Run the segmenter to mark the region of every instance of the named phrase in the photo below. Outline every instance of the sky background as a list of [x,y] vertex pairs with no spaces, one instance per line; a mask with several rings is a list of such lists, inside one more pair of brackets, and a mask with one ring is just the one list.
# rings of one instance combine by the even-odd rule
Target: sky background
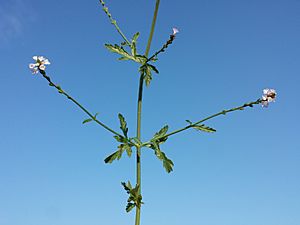
[[[180,31],[172,45],[161,55],[156,65],[161,74],[154,75],[150,88],[144,88],[142,139],[146,141],[165,124],[169,124],[170,131],[186,126],[186,119],[195,121],[217,112],[260,98],[264,88],[275,88],[279,94],[276,102],[267,108],[258,106],[216,118],[205,123],[218,131],[214,135],[190,130],[172,136],[161,148],[175,164],[174,171],[168,175],[151,150],[144,149],[142,159],[142,187],[144,204],[142,210],[142,225],[300,225],[300,144],[299,140],[300,30],[300,0],[200,0],[196,1],[162,0],[151,52],[159,49],[169,37],[173,27],[177,27]],[[135,157],[125,157],[110,165],[104,164],[103,159],[117,149],[117,144],[109,133],[93,123],[81,124],[87,117],[79,108],[48,86],[46,79],[31,74],[28,67],[33,55],[45,55],[52,63],[46,70],[54,82],[60,84],[63,89],[94,113],[99,112],[99,119],[115,129],[119,127],[117,115],[120,111],[126,118],[131,136],[135,136],[138,75],[138,66],[130,62],[119,62],[116,55],[109,52],[104,48],[104,43],[119,44],[122,40],[103,12],[98,1],[63,0],[59,1],[15,0],[0,1],[0,100],[1,104],[0,153],[0,225],[99,225],[134,224],[134,212],[127,214],[125,210],[127,196],[119,182],[130,180],[135,183]],[[155,1],[120,0],[112,1],[106,0],[107,5],[123,31],[130,38],[137,30],[141,33],[138,43],[138,52],[144,52],[150,28]]]

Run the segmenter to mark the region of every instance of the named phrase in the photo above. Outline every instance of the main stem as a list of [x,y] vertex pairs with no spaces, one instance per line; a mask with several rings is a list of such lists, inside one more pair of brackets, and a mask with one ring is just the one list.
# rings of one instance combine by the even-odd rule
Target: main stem
[[[140,74],[139,87],[138,95],[137,114],[137,137],[140,141],[141,139],[141,123],[142,103],[143,92],[144,80],[144,74],[142,73]],[[154,32],[155,28],[156,20],[158,12],[160,1],[161,0],[156,0],[155,10],[154,13],[152,21],[151,29],[147,45],[145,52],[145,56],[148,57]],[[137,186],[139,186],[139,194],[141,194],[141,148],[139,145],[136,150],[136,178]],[[137,206],[136,209],[135,225],[140,225],[140,220],[141,206]]]

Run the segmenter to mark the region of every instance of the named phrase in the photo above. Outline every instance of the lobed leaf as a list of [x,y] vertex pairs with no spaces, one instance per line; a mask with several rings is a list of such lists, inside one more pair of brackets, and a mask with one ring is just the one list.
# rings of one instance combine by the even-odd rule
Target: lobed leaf
[[127,139],[128,127],[127,129],[127,124],[123,115],[119,113],[118,116],[118,117],[120,121],[120,128],[123,132],[124,135]]
[[165,153],[160,150],[159,144],[158,144],[154,142],[153,144],[152,142],[152,149],[154,149],[155,153],[155,154],[159,160],[160,159],[163,163],[163,166],[168,173],[169,173],[174,170],[173,169],[174,163],[167,157]]
[[193,128],[197,130],[206,132],[211,133],[215,132],[217,131],[213,128],[206,126],[203,124],[199,125],[194,125]]

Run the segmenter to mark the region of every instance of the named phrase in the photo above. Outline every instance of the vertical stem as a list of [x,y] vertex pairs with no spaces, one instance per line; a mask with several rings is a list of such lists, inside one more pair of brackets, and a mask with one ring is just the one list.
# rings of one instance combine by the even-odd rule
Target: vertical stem
[[[142,103],[143,90],[144,78],[144,74],[141,73],[139,83],[138,99],[137,112],[137,137],[140,141],[141,139],[141,123]],[[160,0],[156,0],[155,10],[153,16],[151,28],[145,53],[145,55],[147,58],[150,50],[152,39],[154,32],[158,11]],[[137,184],[139,187],[139,194],[141,194],[141,147],[137,147],[136,156],[136,180]],[[140,225],[140,220],[141,206],[137,206],[136,209],[135,225]]]

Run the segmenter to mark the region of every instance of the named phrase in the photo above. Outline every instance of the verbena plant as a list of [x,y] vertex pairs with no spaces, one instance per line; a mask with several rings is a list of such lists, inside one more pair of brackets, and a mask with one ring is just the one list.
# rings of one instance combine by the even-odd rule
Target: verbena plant
[[140,225],[140,218],[142,202],[141,181],[141,149],[146,148],[152,149],[158,160],[161,161],[166,172],[170,173],[173,169],[174,164],[160,148],[161,144],[167,141],[170,136],[177,134],[189,129],[195,129],[200,131],[212,133],[216,131],[215,129],[205,125],[204,122],[218,116],[237,111],[260,104],[264,107],[267,107],[269,103],[275,101],[276,93],[275,89],[264,89],[262,97],[254,101],[230,109],[226,109],[195,122],[186,120],[187,125],[179,129],[169,132],[168,124],[161,128],[150,140],[144,141],[141,138],[141,126],[142,110],[143,88],[145,84],[148,88],[151,82],[153,73],[158,73],[158,69],[154,65],[158,58],[159,54],[163,53],[173,42],[176,36],[179,31],[175,28],[167,41],[163,44],[161,48],[149,56],[150,48],[155,27],[160,0],[156,0],[156,3],[150,33],[147,44],[145,54],[139,54],[137,48],[137,40],[139,36],[139,32],[135,33],[131,39],[127,38],[118,25],[116,21],[112,16],[105,4],[103,0],[99,1],[110,21],[122,38],[121,44],[105,44],[105,47],[111,52],[116,53],[120,56],[119,60],[128,60],[137,64],[139,75],[139,81],[137,107],[137,123],[136,136],[132,137],[128,137],[128,129],[126,121],[123,115],[119,113],[118,116],[120,124],[120,131],[116,131],[105,124],[97,118],[97,113],[93,114],[72,97],[59,86],[53,82],[46,72],[46,65],[50,64],[49,60],[42,56],[33,56],[35,62],[28,65],[33,74],[41,74],[48,82],[50,86],[56,88],[58,92],[66,97],[74,103],[90,117],[82,123],[95,122],[106,130],[113,134],[114,139],[119,143],[116,151],[111,154],[105,159],[105,163],[110,163],[121,158],[125,151],[130,158],[135,148],[136,162],[136,181],[134,186],[129,181],[121,183],[128,195],[126,210],[128,212],[135,208],[136,212],[135,221],[135,225]]

